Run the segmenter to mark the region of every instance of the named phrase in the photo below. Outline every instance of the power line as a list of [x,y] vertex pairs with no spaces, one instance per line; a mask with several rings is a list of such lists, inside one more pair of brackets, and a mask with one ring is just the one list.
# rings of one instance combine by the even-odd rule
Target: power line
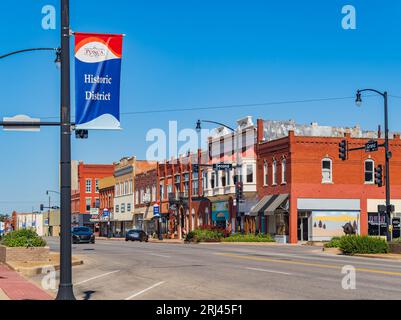
[[[259,107],[277,105],[292,104],[309,103],[329,101],[347,100],[356,98],[353,96],[347,96],[345,97],[338,97],[320,98],[316,98],[297,100],[276,101],[259,103],[242,104],[238,104],[218,106],[202,106],[194,107],[172,108],[164,108],[149,110],[122,112],[119,114],[124,115],[133,115],[150,114],[159,113],[182,112],[188,111],[207,110],[230,109],[250,107]],[[59,118],[55,116],[53,117],[39,117],[42,119],[52,119]],[[370,94],[365,97],[371,96]]]

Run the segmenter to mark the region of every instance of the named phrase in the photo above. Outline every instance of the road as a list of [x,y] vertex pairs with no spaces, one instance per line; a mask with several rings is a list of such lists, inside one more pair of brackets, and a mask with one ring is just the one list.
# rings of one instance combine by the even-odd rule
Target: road
[[[85,264],[73,267],[73,275],[74,291],[77,299],[89,299],[93,300],[104,299],[128,300],[141,299],[222,299],[226,300],[241,299],[395,299],[401,299],[401,261],[357,257],[339,256],[322,253],[320,247],[284,245],[266,245],[260,246],[229,244],[168,244],[99,240],[94,244],[85,244],[73,245],[73,254],[83,256]],[[343,279],[342,268],[347,265],[353,266],[356,271],[356,289],[343,289],[342,285]],[[47,238],[48,243],[52,250],[58,251],[58,238]],[[40,284],[43,276],[35,276],[33,280]]]

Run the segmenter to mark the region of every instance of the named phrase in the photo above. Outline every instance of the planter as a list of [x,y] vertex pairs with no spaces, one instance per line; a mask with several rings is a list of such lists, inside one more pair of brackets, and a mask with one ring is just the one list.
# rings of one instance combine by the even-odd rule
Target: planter
[[0,262],[6,263],[9,262],[19,262],[46,261],[50,261],[50,251],[49,247],[7,247],[0,244]]
[[284,235],[276,235],[274,236],[275,242],[280,243],[287,243],[288,241],[288,236]]
[[389,252],[392,253],[401,254],[401,243],[389,243]]

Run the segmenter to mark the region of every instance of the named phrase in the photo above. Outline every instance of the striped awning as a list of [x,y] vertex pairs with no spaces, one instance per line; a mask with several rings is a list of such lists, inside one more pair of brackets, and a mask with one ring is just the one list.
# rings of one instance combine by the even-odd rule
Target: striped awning
[[260,213],[263,213],[264,211],[268,206],[271,201],[270,200],[272,199],[273,195],[269,195],[265,196],[250,210],[249,215],[252,216],[256,216]]
[[283,204],[283,202],[287,200],[289,196],[288,194],[281,194],[277,195],[274,195],[272,201],[270,201],[269,205],[265,208],[264,213],[266,215],[273,215],[275,210],[281,205]]

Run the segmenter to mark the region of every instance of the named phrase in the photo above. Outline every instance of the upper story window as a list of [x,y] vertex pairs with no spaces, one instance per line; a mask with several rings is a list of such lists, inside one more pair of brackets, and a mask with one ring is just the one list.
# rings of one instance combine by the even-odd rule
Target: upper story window
[[275,185],[277,184],[277,161],[275,160],[273,160],[272,167],[272,184]]
[[265,159],[264,163],[263,176],[264,185],[267,186],[268,184],[268,163]]
[[246,167],[246,182],[249,183],[253,183],[253,166],[252,164],[248,164]]
[[215,174],[214,170],[211,174],[211,181],[210,179],[211,188],[214,188],[215,186]]
[[160,194],[160,200],[163,200],[164,198],[164,184],[162,181],[160,184],[160,190],[159,188],[160,192],[159,190]]
[[117,183],[115,186],[115,195],[118,196],[119,194],[119,186]]
[[322,183],[331,183],[332,181],[332,160],[328,158],[324,158],[322,161]]
[[221,181],[222,187],[225,187],[227,185],[226,172],[227,171],[222,171],[221,174]]
[[365,161],[364,166],[365,178],[365,183],[374,183],[374,161],[371,159],[369,159]]
[[156,197],[156,186],[152,186],[152,192],[151,199],[152,201],[156,201],[157,200]]
[[282,173],[281,171],[282,177],[282,183],[285,184],[286,182],[286,159],[283,159],[282,162]]
[[91,193],[92,191],[92,180],[90,179],[86,179],[86,193]]
[[98,193],[99,193],[99,179],[95,179],[95,192]]
[[139,202],[139,192],[140,191],[136,190],[135,195],[135,204],[138,204]]

